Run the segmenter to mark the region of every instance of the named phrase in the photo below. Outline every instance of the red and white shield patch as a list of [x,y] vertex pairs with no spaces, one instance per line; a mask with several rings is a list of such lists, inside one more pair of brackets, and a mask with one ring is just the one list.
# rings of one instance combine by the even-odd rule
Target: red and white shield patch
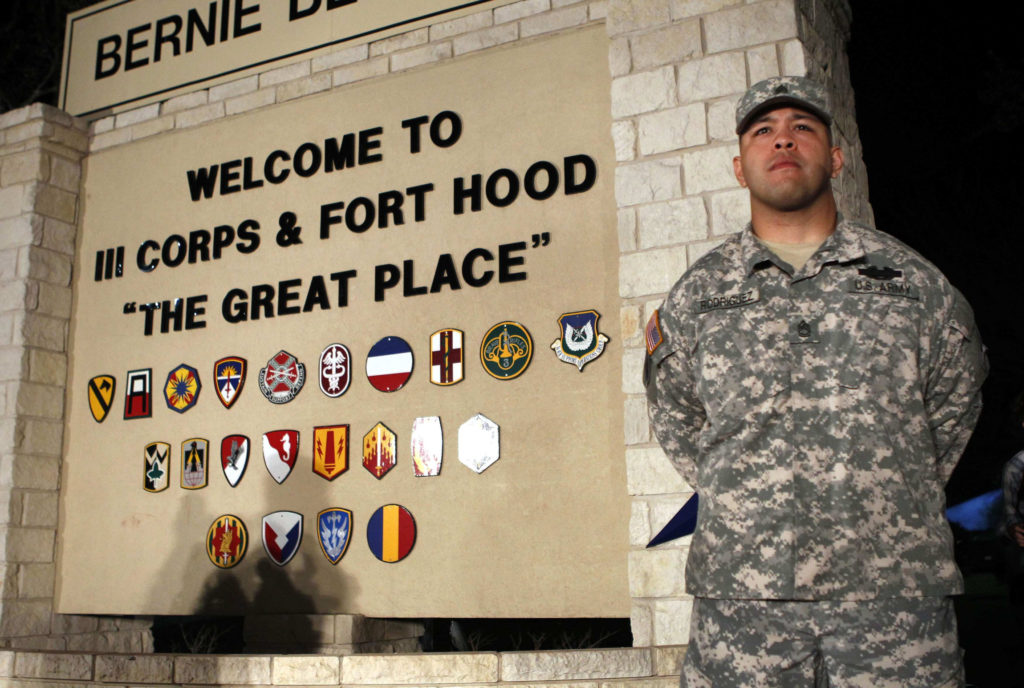
[[295,464],[299,446],[299,432],[295,430],[279,430],[263,433],[263,453],[266,466],[269,472],[276,482],[280,484],[289,476]]

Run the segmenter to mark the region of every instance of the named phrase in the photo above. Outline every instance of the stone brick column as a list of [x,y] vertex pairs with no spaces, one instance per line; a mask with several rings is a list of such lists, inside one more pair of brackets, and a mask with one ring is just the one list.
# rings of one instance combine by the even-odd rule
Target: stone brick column
[[55,553],[67,360],[67,338],[72,299],[71,285],[82,160],[88,146],[87,125],[52,107],[37,104],[0,115],[0,388],[0,603],[0,646],[21,648],[146,650],[149,624],[145,621],[54,615]]
[[846,216],[870,221],[866,178],[856,126],[845,48],[849,35],[850,10],[845,0],[610,0],[607,16],[612,93],[613,135],[617,159],[616,178],[624,354],[623,381],[628,488],[633,498],[630,528],[629,582],[632,599],[631,626],[636,647],[687,644],[692,600],[685,592],[683,575],[690,538],[685,538],[646,551],[645,545],[693,494],[662,452],[649,428],[641,375],[644,356],[643,327],[670,287],[694,260],[749,221],[749,197],[734,179],[731,160],[738,152],[734,130],[734,104],[750,84],[778,74],[811,75],[829,85],[835,105],[837,138],[846,153],[847,168],[836,187]]

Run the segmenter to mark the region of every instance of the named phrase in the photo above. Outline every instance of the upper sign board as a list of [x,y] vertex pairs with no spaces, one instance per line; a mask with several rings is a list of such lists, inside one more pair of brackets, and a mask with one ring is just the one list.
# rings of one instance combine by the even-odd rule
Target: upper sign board
[[109,0],[68,15],[59,106],[72,115],[95,118],[263,71],[280,62],[282,66],[341,45],[364,43],[507,3],[513,0]]

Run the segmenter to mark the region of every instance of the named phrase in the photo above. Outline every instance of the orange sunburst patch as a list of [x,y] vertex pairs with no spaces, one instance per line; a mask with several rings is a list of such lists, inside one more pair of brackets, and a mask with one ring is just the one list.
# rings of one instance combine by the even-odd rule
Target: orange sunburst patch
[[198,371],[192,367],[182,363],[169,372],[164,388],[164,397],[168,408],[179,413],[183,413],[189,410],[197,403],[201,389],[201,384]]

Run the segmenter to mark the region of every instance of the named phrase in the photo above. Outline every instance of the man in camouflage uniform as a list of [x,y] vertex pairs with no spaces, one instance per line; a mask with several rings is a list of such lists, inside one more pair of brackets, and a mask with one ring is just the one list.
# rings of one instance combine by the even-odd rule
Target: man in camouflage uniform
[[755,84],[740,101],[736,115],[741,154],[733,161],[737,179],[750,193],[752,224],[694,263],[648,323],[645,377],[652,426],[667,455],[700,496],[698,521],[686,569],[687,590],[696,597],[682,686],[720,688],[802,686],[931,688],[964,685],[950,594],[962,593],[962,580],[953,560],[952,536],[944,515],[944,487],[981,413],[980,387],[988,369],[969,305],[934,266],[894,238],[839,216],[830,185],[843,166],[843,152],[832,144],[830,111],[822,86],[802,77],[777,77]]

